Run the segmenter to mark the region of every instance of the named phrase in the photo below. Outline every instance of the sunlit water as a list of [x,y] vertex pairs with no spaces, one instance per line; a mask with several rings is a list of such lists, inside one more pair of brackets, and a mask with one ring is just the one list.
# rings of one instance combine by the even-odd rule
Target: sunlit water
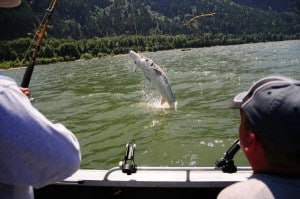
[[[139,70],[133,72],[134,64],[129,55],[125,55],[106,58],[53,64],[42,66],[36,66],[30,84],[31,90],[35,99],[34,106],[54,122],[62,123],[74,132],[80,141],[83,158],[81,168],[90,169],[108,169],[117,165],[124,158],[126,143],[131,142],[136,144],[135,162],[139,166],[214,166],[215,161],[221,158],[225,152],[238,137],[239,112],[228,108],[231,98],[237,93],[246,89],[255,81],[267,75],[285,75],[300,79],[300,41],[293,41],[199,48],[188,51],[174,50],[142,53],[161,66],[167,74],[177,102],[176,110],[160,106],[159,97],[155,91]],[[16,69],[3,72],[20,82],[24,73],[24,69]],[[249,166],[241,150],[234,159],[237,166]]]

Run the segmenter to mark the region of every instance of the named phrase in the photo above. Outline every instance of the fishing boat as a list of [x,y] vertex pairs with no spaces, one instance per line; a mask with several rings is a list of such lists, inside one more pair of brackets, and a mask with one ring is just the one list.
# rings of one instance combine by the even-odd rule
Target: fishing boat
[[[235,167],[233,159],[234,155],[240,148],[238,139],[225,153],[223,158],[216,162],[215,167],[140,167],[135,164],[134,158],[135,144],[127,144],[124,160],[120,162],[119,166],[107,170],[85,169],[80,169],[69,177],[63,180],[34,190],[35,199],[42,199],[66,197],[75,199],[86,198],[148,198],[161,197],[165,196],[172,199],[181,198],[199,197],[204,198],[215,198],[223,188],[237,182],[244,181],[253,173],[250,167]],[[58,0],[53,0],[50,5],[44,17],[37,35],[37,43],[33,54],[24,74],[21,87],[28,88],[35,64],[35,61],[39,54],[40,47],[55,6]]]
[[35,198],[38,199],[56,198],[62,195],[71,198],[142,198],[167,197],[172,199],[197,197],[206,198],[215,198],[222,189],[234,183],[246,180],[252,173],[251,167],[236,167],[233,160],[234,154],[240,149],[239,141],[236,141],[224,155],[224,157],[217,161],[215,167],[139,167],[135,164],[134,155],[135,145],[126,144],[126,150],[124,160],[117,166],[108,170],[98,170],[80,169],[71,176],[62,181],[48,185],[39,189],[35,189]]
[[80,169],[70,177],[60,182],[55,183],[39,189],[35,189],[35,198],[57,198],[63,195],[72,198],[142,198],[147,197],[151,198],[158,197],[167,196],[173,199],[176,198],[189,198],[197,196],[204,198],[216,198],[217,194],[225,187],[233,183],[246,180],[251,175],[252,171],[249,167],[240,167],[236,173],[225,173],[212,167],[138,167],[136,173],[129,175],[123,172],[118,166],[109,170],[90,170]]

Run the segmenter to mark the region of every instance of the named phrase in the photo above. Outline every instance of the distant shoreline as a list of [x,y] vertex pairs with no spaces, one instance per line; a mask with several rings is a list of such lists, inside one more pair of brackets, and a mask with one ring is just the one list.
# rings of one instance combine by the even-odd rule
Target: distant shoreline
[[[100,38],[96,38],[85,40],[79,40],[61,39],[49,38],[41,47],[40,57],[36,58],[36,65],[44,65],[53,63],[73,61],[83,60],[87,60],[95,58],[100,58],[112,56],[123,56],[129,53],[130,50],[141,52],[154,52],[164,50],[180,49],[185,52],[188,49],[205,47],[220,46],[236,45],[252,43],[257,43],[274,42],[292,40],[300,40],[300,34],[294,35],[272,34],[269,35],[259,34],[244,35],[238,36],[223,34],[219,34],[215,35],[207,33],[208,34],[194,35],[168,35],[134,36],[119,36]],[[8,49],[6,53],[7,57],[0,57],[0,70],[19,68],[26,67],[30,61],[19,61],[24,59],[24,54],[28,49],[25,48],[27,43],[28,47],[32,41],[28,38],[21,38],[13,41],[3,41],[4,49]],[[19,47],[23,45],[23,49]]]

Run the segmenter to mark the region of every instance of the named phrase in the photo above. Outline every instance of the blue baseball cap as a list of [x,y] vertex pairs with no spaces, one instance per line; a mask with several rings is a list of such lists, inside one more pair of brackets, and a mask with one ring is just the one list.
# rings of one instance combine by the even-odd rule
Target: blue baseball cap
[[248,90],[238,94],[233,99],[230,106],[232,108],[238,108],[242,109],[251,123],[253,124],[255,129],[259,132],[266,133],[277,133],[281,137],[289,134],[293,134],[292,137],[299,140],[300,134],[300,81],[284,76],[270,76],[261,79],[254,83]]

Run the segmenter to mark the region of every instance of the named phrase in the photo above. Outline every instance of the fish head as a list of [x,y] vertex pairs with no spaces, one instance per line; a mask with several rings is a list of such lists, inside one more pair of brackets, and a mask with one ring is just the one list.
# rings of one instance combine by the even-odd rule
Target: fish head
[[134,62],[136,64],[141,67],[147,67],[151,68],[155,65],[154,64],[153,60],[143,56],[133,51],[130,51],[130,56]]
[[141,56],[137,53],[133,51],[130,51],[130,56],[135,62],[138,58],[139,60]]
[[[152,59],[148,58],[137,53],[133,51],[130,51],[130,55],[132,59],[133,59],[135,64],[139,67],[146,73],[150,72],[151,70],[154,73],[158,74],[156,75],[161,75],[166,76],[165,72],[157,65],[154,63]],[[146,72],[147,71],[149,72]]]

